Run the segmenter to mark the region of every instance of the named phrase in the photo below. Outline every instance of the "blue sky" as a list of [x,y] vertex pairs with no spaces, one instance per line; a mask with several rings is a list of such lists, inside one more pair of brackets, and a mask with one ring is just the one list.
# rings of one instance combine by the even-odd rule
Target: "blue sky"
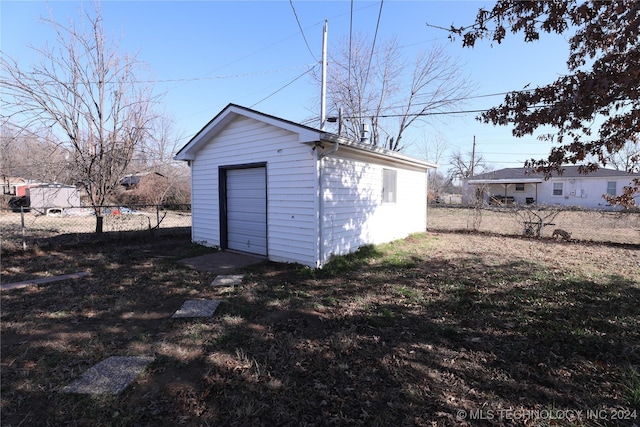
[[[380,1],[354,1],[352,16],[350,1],[292,1],[304,35],[304,39],[289,1],[102,1],[105,34],[117,41],[122,52],[137,53],[138,59],[147,63],[157,92],[164,93],[164,110],[174,121],[181,138],[177,143],[178,149],[228,103],[235,103],[294,121],[307,123],[318,115],[319,88],[309,74],[291,83],[321,58],[322,27],[326,18],[329,22],[328,41],[329,56],[341,41],[347,40],[350,30],[373,37],[380,9]],[[426,23],[445,27],[472,23],[478,8],[491,6],[491,1],[401,1],[387,0],[383,3],[377,42],[396,36],[407,58],[436,45],[444,46],[462,64],[462,70],[476,86],[475,96],[460,108],[466,110],[485,109],[500,103],[502,96],[485,96],[549,83],[566,71],[568,44],[563,36],[544,35],[537,43],[523,43],[521,35],[511,36],[501,45],[493,45],[488,41],[480,41],[474,49],[463,48],[460,40],[452,43],[444,31],[429,27]],[[452,151],[470,152],[475,135],[478,151],[496,168],[521,166],[525,159],[545,157],[550,147],[533,137],[514,139],[510,127],[497,127],[477,122],[474,114],[444,116],[416,128],[405,138],[413,142],[406,153],[419,157],[424,152],[423,145],[437,137],[445,141]],[[82,3],[73,1],[0,1],[1,29],[0,48],[24,66],[37,58],[26,46],[42,47],[55,41],[50,27],[39,21],[51,11],[55,20],[62,22],[78,18]],[[441,169],[446,172],[448,160],[446,153],[440,160]]]

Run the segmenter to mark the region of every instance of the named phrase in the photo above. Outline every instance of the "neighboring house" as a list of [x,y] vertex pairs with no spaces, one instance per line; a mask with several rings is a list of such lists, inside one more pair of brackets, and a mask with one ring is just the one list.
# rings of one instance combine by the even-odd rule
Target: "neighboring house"
[[18,197],[25,197],[29,195],[29,189],[36,186],[40,185],[39,183],[22,178],[16,177],[6,177],[6,176],[2,178],[2,194],[6,195],[10,195]]
[[163,174],[156,172],[139,172],[132,174],[126,175],[118,182],[127,190],[131,190],[136,188],[142,183],[146,180],[151,180],[157,178],[166,178]]
[[[634,178],[639,178],[640,174],[601,168],[597,171],[587,174],[579,173],[578,166],[565,166],[562,176],[555,174],[546,181],[542,173],[534,173],[525,168],[506,168],[474,176],[465,180],[464,203],[471,204],[480,199],[489,204],[528,204],[574,206],[588,208],[605,208],[611,206],[602,195],[621,195],[623,187],[629,186]],[[640,205],[640,193],[635,196],[636,204]]]
[[122,203],[129,204],[150,204],[157,205],[161,204],[165,201],[168,189],[171,187],[171,183],[167,177],[160,173],[156,172],[142,172],[124,176],[120,181],[120,187],[122,191],[119,191],[118,198]]
[[262,255],[273,261],[298,263],[313,267],[321,267],[333,256],[352,252],[362,245],[386,242],[426,230],[427,171],[436,166],[406,156],[342,138],[336,135],[236,105],[230,103],[178,152],[174,159],[188,161],[192,171],[192,241],[206,245]]

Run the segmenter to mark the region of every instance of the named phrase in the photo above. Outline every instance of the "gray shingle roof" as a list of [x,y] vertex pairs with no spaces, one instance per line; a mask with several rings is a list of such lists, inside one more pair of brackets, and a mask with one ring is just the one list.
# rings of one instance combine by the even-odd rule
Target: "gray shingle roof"
[[[478,180],[534,180],[536,179],[543,180],[545,176],[541,173],[536,173],[527,168],[522,167],[520,168],[507,168],[489,172],[473,176],[467,181],[472,182]],[[612,177],[627,177],[629,178],[640,177],[640,173],[632,173],[617,170],[601,168],[594,172],[587,174],[583,174],[579,172],[579,166],[563,166],[564,171],[561,177],[566,178],[589,177],[597,178]],[[559,176],[554,173],[553,177]]]

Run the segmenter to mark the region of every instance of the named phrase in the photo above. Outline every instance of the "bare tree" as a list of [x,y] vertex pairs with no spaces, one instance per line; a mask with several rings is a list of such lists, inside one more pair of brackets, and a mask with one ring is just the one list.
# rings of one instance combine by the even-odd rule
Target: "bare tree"
[[[421,157],[425,160],[435,164],[439,164],[441,159],[445,152],[449,149],[449,145],[444,136],[440,133],[436,133],[429,138],[425,138],[424,144],[422,147]],[[429,200],[437,200],[440,192],[447,182],[445,175],[436,169],[433,169],[428,171],[428,178]]]
[[[361,36],[355,36],[350,43],[342,43],[343,48],[331,59],[328,69],[327,93],[330,107],[335,111],[342,110],[345,121],[343,128],[345,135],[354,139],[360,139],[361,125],[371,125],[370,144],[399,152],[408,145],[403,139],[406,130],[420,121],[426,120],[429,114],[440,112],[459,104],[472,91],[469,81],[460,75],[460,66],[439,46],[417,56],[412,64],[405,57],[395,38],[375,48]],[[409,75],[404,74],[409,69]]]
[[130,204],[161,205],[164,201],[166,195],[171,184],[168,177],[160,173],[145,173],[137,176],[138,181],[122,194],[121,200],[126,204]]
[[451,155],[450,160],[451,167],[449,173],[451,179],[464,179],[469,178],[473,175],[490,171],[491,167],[486,162],[482,154],[476,152],[474,156],[472,153],[463,153],[458,150]]
[[173,164],[170,170],[166,173],[170,183],[170,185],[165,194],[163,202],[168,205],[188,205],[191,201],[191,192],[190,179],[191,175],[189,167],[183,161],[178,164]]
[[150,136],[139,145],[129,168],[129,173],[139,173],[144,174],[140,184],[134,193],[138,199],[138,203],[150,203],[159,205],[167,203],[174,204],[190,204],[190,172],[187,165],[183,162],[173,161],[173,154],[176,150],[178,142],[182,139],[176,133],[173,122],[164,116],[161,120],[156,120]]
[[617,170],[635,172],[640,172],[640,143],[637,136],[636,136],[625,143],[618,151],[608,152],[603,157],[603,166],[611,166]]
[[132,168],[140,170],[145,168],[149,170],[167,165],[183,164],[173,160],[173,153],[177,151],[178,142],[182,139],[177,134],[175,130],[174,122],[164,115],[159,119],[154,121],[151,125],[148,138],[145,138],[136,148],[131,166]]
[[50,18],[44,20],[56,31],[56,47],[32,48],[40,55],[40,62],[27,69],[21,68],[17,62],[3,53],[1,61],[4,75],[0,83],[6,94],[3,118],[17,120],[24,129],[37,125],[51,128],[56,143],[68,149],[75,180],[84,187],[96,215],[96,232],[102,232],[103,218],[101,206],[105,204],[129,165],[136,147],[148,136],[151,124],[155,119],[150,85],[140,83],[135,74],[142,66],[133,56],[119,53],[116,47],[109,42],[104,33],[99,3],[94,14],[82,11],[80,26],[70,22],[67,27]]
[[4,123],[0,130],[0,175],[4,178],[22,178],[35,181],[71,184],[68,168],[60,166],[66,166],[66,159],[67,151],[51,141],[50,132],[43,131],[36,133],[31,132],[27,133],[9,123]]

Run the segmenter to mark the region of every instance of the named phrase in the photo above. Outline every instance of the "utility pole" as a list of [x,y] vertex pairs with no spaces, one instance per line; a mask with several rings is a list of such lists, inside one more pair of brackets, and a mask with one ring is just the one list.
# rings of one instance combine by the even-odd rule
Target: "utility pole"
[[327,40],[328,24],[328,20],[326,20],[323,29],[322,54],[322,68],[321,91],[321,100],[320,123],[320,129],[323,130],[325,129],[326,119],[326,96],[327,74]]
[[474,175],[475,154],[476,146],[476,141],[475,136],[474,134],[473,140],[473,144],[471,158],[470,173],[470,177],[473,177]]

